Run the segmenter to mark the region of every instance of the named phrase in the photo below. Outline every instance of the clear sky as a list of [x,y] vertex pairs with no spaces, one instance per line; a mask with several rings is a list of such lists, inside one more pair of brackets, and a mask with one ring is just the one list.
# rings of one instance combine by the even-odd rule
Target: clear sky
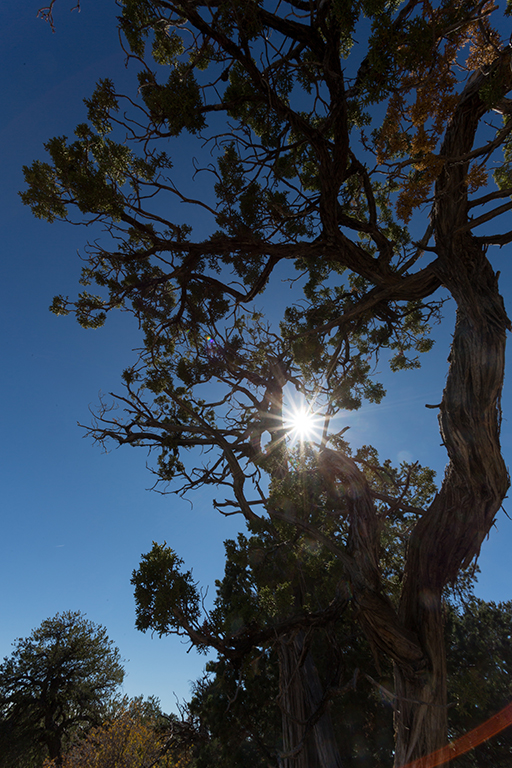
[[[41,0],[0,4],[2,80],[0,212],[1,224],[2,272],[0,305],[2,350],[0,452],[2,534],[0,538],[0,658],[10,653],[13,639],[26,636],[46,618],[68,609],[83,611],[91,621],[105,625],[126,661],[125,693],[158,696],[167,712],[190,693],[189,682],[199,676],[206,660],[175,638],[160,639],[136,632],[131,573],[154,540],[172,545],[212,597],[214,579],[223,576],[223,540],[235,534],[239,521],[220,517],[212,508],[210,493],[197,491],[190,503],[175,496],[162,496],[145,490],[152,485],[143,450],[126,448],[105,454],[85,438],[77,423],[90,423],[89,407],[96,406],[99,392],[119,391],[119,373],[135,359],[131,350],[140,343],[136,328],[127,316],[112,316],[101,331],[85,331],[71,318],[57,318],[47,310],[54,293],[76,295],[80,263],[76,250],[83,248],[88,233],[74,227],[37,221],[16,195],[23,188],[22,165],[44,157],[43,142],[56,135],[72,135],[74,127],[86,117],[82,99],[91,94],[98,79],[108,77],[133,92],[135,68],[126,70],[116,28],[115,0],[83,0],[80,14],[69,10],[74,3],[60,0],[55,9],[56,32],[36,17]],[[347,418],[349,441],[355,446],[369,442],[379,449],[382,458],[415,460],[435,468],[441,478],[446,461],[437,426],[437,411],[423,407],[440,401],[447,368],[446,360],[453,318],[448,306],[446,326],[434,330],[439,341],[424,361],[423,370],[385,377],[389,394],[381,406],[366,407]],[[512,599],[512,523],[503,512],[481,552],[478,596],[495,601]],[[508,309],[512,314],[512,267],[509,246],[491,253]],[[508,375],[505,383],[502,445],[507,465],[512,463],[512,391]],[[185,154],[178,173],[192,175],[192,159]]]

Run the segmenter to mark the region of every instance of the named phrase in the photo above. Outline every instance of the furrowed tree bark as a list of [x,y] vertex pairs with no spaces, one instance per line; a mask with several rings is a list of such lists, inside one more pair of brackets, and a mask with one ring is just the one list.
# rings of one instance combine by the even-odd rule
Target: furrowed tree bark
[[428,661],[428,668],[424,675],[408,678],[398,663],[396,667],[396,686],[400,711],[396,719],[397,729],[396,765],[399,766],[442,747],[446,742],[446,678],[441,597],[443,587],[455,578],[461,565],[468,565],[478,553],[500,507],[509,485],[509,478],[500,450],[500,398],[503,379],[506,330],[510,327],[497,286],[497,279],[482,250],[471,236],[465,236],[457,254],[446,260],[443,281],[458,303],[457,319],[450,357],[450,368],[441,406],[440,431],[450,459],[441,489],[430,508],[418,523],[409,541],[400,612],[402,624],[417,636]]
[[302,657],[303,647],[296,634],[282,638],[279,643],[280,694],[279,701],[282,714],[283,752],[282,768],[321,768],[317,753],[313,732],[306,727],[309,715],[307,708],[307,697],[301,668],[304,661]]
[[342,768],[329,709],[319,713],[323,703],[324,689],[310,651],[305,647],[303,630],[280,639],[279,645],[280,693],[280,705],[282,713],[283,752],[282,768]]
[[[446,668],[441,595],[444,586],[455,579],[461,566],[467,565],[478,555],[482,541],[489,531],[509,486],[509,478],[501,453],[499,437],[501,416],[500,403],[504,371],[506,332],[510,326],[498,288],[498,281],[482,247],[467,229],[467,163],[461,162],[445,166],[436,185],[436,202],[433,219],[438,258],[435,264],[436,274],[457,303],[457,319],[449,359],[450,365],[439,416],[441,436],[450,458],[442,486],[431,506],[418,522],[409,540],[400,609],[401,624],[417,636],[428,665],[423,673],[410,676],[399,661],[395,665],[395,679],[398,707],[395,719],[396,737],[395,766],[401,766],[443,747],[447,738],[447,711]],[[448,157],[462,157],[471,149],[479,121],[489,108],[479,97],[482,76],[467,87],[447,131],[441,153]],[[504,65],[502,80],[504,94],[510,89],[510,53],[496,63],[495,70]]]

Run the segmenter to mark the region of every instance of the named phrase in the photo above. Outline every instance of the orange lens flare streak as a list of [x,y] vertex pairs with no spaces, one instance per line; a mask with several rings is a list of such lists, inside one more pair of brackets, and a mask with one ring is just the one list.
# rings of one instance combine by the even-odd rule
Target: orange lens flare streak
[[506,706],[506,707],[483,723],[451,743],[427,756],[418,759],[401,767],[403,768],[434,768],[448,762],[465,753],[492,737],[507,727],[512,724],[512,702]]

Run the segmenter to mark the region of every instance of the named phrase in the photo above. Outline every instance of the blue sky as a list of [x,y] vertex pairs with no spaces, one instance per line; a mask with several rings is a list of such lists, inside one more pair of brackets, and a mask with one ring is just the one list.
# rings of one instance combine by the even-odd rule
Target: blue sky
[[[83,0],[81,13],[68,11],[73,3],[60,0],[55,10],[56,34],[36,16],[40,1],[28,0],[0,5],[2,81],[1,149],[2,153],[1,206],[2,279],[0,304],[2,343],[0,474],[2,478],[2,527],[0,565],[0,658],[10,653],[13,639],[27,635],[46,618],[68,609],[84,611],[90,620],[105,625],[126,660],[125,693],[159,696],[165,710],[175,709],[176,698],[187,698],[190,682],[200,675],[205,660],[177,639],[153,637],[136,632],[131,573],[153,541],[165,541],[177,551],[203,586],[211,585],[223,572],[223,540],[236,534],[238,520],[223,518],[212,510],[210,493],[198,491],[190,503],[175,496],[163,496],[146,490],[152,483],[142,450],[115,450],[106,454],[84,437],[76,421],[87,424],[100,392],[119,391],[119,372],[133,361],[132,349],[140,343],[135,326],[126,315],[112,316],[101,331],[84,331],[70,318],[57,318],[47,310],[54,293],[75,294],[81,264],[76,252],[83,247],[87,233],[74,227],[37,221],[16,195],[23,186],[22,165],[44,157],[43,142],[55,135],[72,135],[75,125],[86,118],[82,99],[91,94],[98,78],[111,77],[119,87],[133,87],[135,68],[126,71],[115,24],[117,9],[113,0]],[[448,307],[446,325],[435,330],[438,342],[420,371],[385,377],[389,393],[381,406],[366,407],[346,418],[353,446],[371,442],[379,449],[382,458],[416,460],[433,467],[442,478],[445,458],[437,426],[437,412],[423,406],[441,401],[452,318]],[[512,523],[503,512],[482,551],[477,595],[495,601],[512,599],[511,567]],[[507,248],[491,253],[495,268],[501,270],[501,289],[512,313],[512,268]],[[504,393],[503,450],[507,464],[512,464],[512,390],[507,376]],[[185,154],[179,173],[187,174]]]

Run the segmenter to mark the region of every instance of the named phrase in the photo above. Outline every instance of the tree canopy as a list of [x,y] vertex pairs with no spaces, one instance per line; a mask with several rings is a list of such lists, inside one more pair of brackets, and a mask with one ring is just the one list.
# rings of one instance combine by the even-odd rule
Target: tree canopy
[[119,652],[108,637],[104,628],[89,621],[79,612],[67,611],[43,622],[29,637],[15,640],[13,653],[0,664],[0,765],[10,768],[41,765],[45,757],[61,762],[64,747],[76,730],[98,724],[107,710],[107,706],[123,679],[124,673]]
[[[73,312],[84,327],[100,327],[111,310],[123,309],[135,315],[145,336],[138,360],[123,373],[124,393],[103,404],[91,432],[99,440],[155,449],[157,478],[184,493],[206,485],[216,488],[218,512],[243,515],[250,533],[264,537],[273,558],[269,584],[255,586],[267,600],[264,611],[223,627],[202,618],[199,592],[176,554],[159,544],[145,556],[135,577],[139,627],[185,633],[197,647],[215,647],[235,668],[272,637],[279,659],[283,767],[340,766],[322,661],[327,644],[311,640],[350,611],[376,656],[394,663],[396,767],[443,747],[448,734],[443,590],[476,557],[510,485],[499,442],[506,331],[510,329],[489,247],[512,242],[502,215],[512,208],[510,91],[512,76],[507,14],[490,2],[359,0],[205,0],[123,0],[120,21],[127,57],[138,66],[138,92],[122,94],[105,78],[86,102],[88,121],[77,126],[73,140],[61,135],[46,142],[49,159],[26,166],[23,199],[38,217],[104,227],[104,234],[86,246],[82,285],[97,284],[98,295],[85,290],[73,301],[58,295],[51,306],[58,315]],[[437,407],[448,465],[439,490],[410,498],[420,467],[381,467],[370,447],[352,454],[344,436],[333,429],[339,412],[382,399],[385,390],[374,374],[376,359],[387,360],[392,370],[415,367],[432,343],[429,333],[447,298],[457,306],[445,390]],[[286,407],[294,392],[322,422],[316,441],[292,448]],[[402,536],[406,545],[403,573],[392,591],[385,580],[391,535]],[[192,168],[200,188],[172,169],[185,155],[196,157]],[[329,577],[315,585],[314,573],[327,566]]]

